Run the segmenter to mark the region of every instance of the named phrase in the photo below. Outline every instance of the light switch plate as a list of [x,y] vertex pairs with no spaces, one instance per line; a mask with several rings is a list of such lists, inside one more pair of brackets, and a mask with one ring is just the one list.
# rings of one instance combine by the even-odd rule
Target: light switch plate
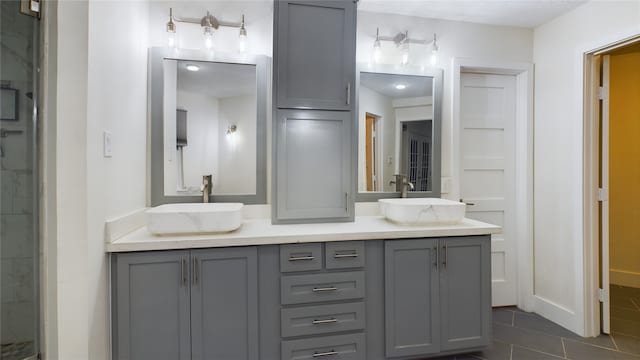
[[112,151],[112,133],[108,131],[104,131],[103,134],[103,155],[105,158],[109,158],[113,156]]

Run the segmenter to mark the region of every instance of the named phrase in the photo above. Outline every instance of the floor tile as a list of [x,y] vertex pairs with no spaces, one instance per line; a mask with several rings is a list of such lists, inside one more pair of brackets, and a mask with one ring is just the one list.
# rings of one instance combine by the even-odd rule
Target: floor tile
[[640,337],[640,322],[632,320],[616,318],[612,317],[611,320],[611,329],[618,333],[629,335],[637,337]]
[[612,335],[619,350],[621,351],[640,355],[640,338],[636,338],[620,334],[613,333]]
[[610,314],[612,318],[617,318],[636,321],[640,323],[640,310],[635,310],[616,307],[611,307],[610,310]]
[[496,322],[511,326],[513,326],[514,311],[501,308],[497,308],[493,309],[493,321]]
[[559,356],[564,356],[564,351],[560,337],[548,335],[542,332],[529,330],[516,327],[510,327],[499,324],[494,324],[493,327],[494,338],[499,341],[524,347],[546,353]]
[[563,359],[563,357],[552,356],[552,355],[542,353],[528,349],[516,346],[513,347],[512,358],[514,360],[550,360]]
[[627,296],[611,295],[610,298],[610,303],[611,308],[619,308],[633,310],[638,310],[637,306],[635,304],[632,300],[632,298]]
[[564,343],[567,354],[567,358],[570,360],[639,360],[640,356],[620,352],[612,350],[594,346],[579,342],[565,339]]
[[[512,345],[497,341],[494,341],[490,347],[480,352],[473,353],[467,355],[477,358],[485,360],[507,360],[511,359],[511,346]],[[455,360],[460,360],[459,358]]]

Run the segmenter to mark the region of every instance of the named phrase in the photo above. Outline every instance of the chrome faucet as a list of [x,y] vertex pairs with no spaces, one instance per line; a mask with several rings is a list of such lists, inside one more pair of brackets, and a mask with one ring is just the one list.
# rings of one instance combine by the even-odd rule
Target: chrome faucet
[[209,196],[211,195],[212,191],[212,175],[204,175],[203,178],[203,182],[201,187],[203,199],[203,203],[208,203],[209,201]]
[[408,181],[407,176],[402,174],[394,174],[395,180],[391,180],[389,183],[390,185],[395,184],[396,186],[396,190],[397,192],[401,192],[401,197],[403,198],[407,198],[407,188],[409,188],[413,191],[415,189],[414,184]]

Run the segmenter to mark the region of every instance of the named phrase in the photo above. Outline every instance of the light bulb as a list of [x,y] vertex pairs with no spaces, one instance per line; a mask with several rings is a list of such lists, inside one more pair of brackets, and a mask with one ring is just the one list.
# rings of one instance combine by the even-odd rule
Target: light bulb
[[401,64],[403,65],[407,65],[409,61],[409,44],[408,42],[404,42],[402,46],[402,57]]
[[245,22],[244,15],[242,15],[242,20],[239,35],[238,49],[240,53],[244,53],[246,50],[247,32],[245,26]]
[[434,38],[433,40],[431,52],[430,59],[431,66],[435,66],[437,64],[438,58],[438,50],[439,50],[436,39],[436,34],[434,34]]
[[376,40],[374,43],[374,48],[373,57],[374,63],[378,64],[381,60],[382,55],[381,44],[379,40]]
[[167,32],[167,46],[171,48],[173,48],[177,47],[177,36],[176,32]]
[[207,49],[212,49],[213,47],[213,31],[211,27],[206,26],[205,25],[203,34],[204,46]]

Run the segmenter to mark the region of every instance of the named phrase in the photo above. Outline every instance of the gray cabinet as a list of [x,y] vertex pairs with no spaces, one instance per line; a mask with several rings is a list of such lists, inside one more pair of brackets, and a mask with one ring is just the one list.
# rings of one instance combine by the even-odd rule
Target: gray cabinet
[[114,344],[113,349],[114,359],[123,360],[191,360],[191,347],[189,291],[188,251],[127,253],[114,256],[113,268],[114,272],[112,292],[114,309],[113,314],[113,333]]
[[192,359],[222,359],[255,360],[259,359],[258,342],[258,321],[257,248],[233,248],[202,250],[192,250],[191,255],[193,274],[191,286]]
[[332,110],[351,110],[354,96],[356,34],[356,6],[354,0],[330,1],[276,1],[274,10],[275,18],[274,27],[275,31],[276,83],[276,102],[278,108]]
[[258,342],[258,271],[257,249],[253,247],[183,251],[164,251],[118,254],[113,256],[113,281],[112,290],[114,298],[113,319],[114,359],[120,360],[195,359],[238,359],[255,360],[259,359]]
[[395,357],[432,354],[440,352],[439,301],[439,278],[437,262],[438,243],[437,239],[388,240],[385,244],[385,321],[386,357]]
[[276,171],[276,202],[274,216],[274,222],[329,221],[343,221],[353,219],[353,188],[351,133],[352,129],[351,112],[295,110],[277,110]]
[[491,324],[490,242],[490,236],[474,236],[436,239],[420,239],[385,241],[385,327],[386,357],[395,357],[425,355],[442,352],[447,353],[479,349],[490,344]]

